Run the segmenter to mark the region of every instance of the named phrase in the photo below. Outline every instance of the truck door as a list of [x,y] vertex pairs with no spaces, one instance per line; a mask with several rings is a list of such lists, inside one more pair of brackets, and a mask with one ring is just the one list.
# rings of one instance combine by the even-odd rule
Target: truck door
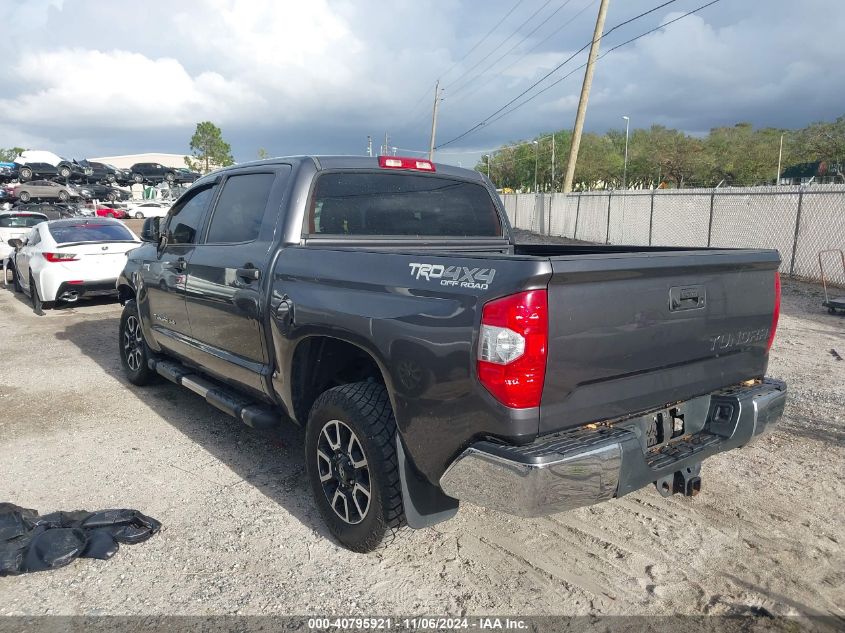
[[191,358],[193,349],[190,343],[191,329],[185,303],[185,285],[188,263],[196,247],[204,222],[207,209],[215,191],[215,185],[211,184],[192,193],[190,197],[181,199],[172,209],[164,222],[161,234],[163,238],[156,253],[156,257],[142,266],[141,275],[145,291],[144,297],[150,316],[150,322],[156,342],[163,347],[181,356]]
[[213,208],[204,240],[196,247],[188,263],[186,293],[188,315],[201,357],[195,357],[206,371],[256,392],[265,393],[263,376],[269,367],[269,355],[260,316],[266,308],[265,288],[270,274],[269,262],[273,249],[281,201],[291,170],[289,165],[272,165],[235,173],[225,177]]

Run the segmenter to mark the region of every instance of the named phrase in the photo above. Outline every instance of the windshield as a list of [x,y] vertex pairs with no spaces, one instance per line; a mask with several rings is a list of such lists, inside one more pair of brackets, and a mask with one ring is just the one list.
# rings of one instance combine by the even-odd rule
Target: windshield
[[0,216],[0,228],[31,228],[42,222],[47,220],[47,216],[33,214],[31,215],[14,215]]
[[48,226],[49,232],[58,244],[84,242],[101,242],[136,241],[130,231],[120,224],[88,222],[80,222],[73,224],[65,224]]

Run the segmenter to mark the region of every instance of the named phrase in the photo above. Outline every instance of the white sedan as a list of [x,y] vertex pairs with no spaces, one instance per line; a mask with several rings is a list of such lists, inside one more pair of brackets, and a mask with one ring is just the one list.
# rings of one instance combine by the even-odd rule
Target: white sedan
[[31,298],[36,314],[42,314],[43,309],[52,307],[57,301],[74,302],[83,297],[116,294],[116,281],[126,262],[126,253],[140,245],[140,239],[120,221],[104,218],[75,218],[43,222],[32,228],[26,238],[9,240],[15,251],[10,255],[14,269],[15,289],[23,292]]
[[127,203],[126,210],[129,216],[138,219],[143,219],[153,217],[165,217],[169,211],[171,206],[169,203],[165,203],[154,201],[146,201],[137,203]]

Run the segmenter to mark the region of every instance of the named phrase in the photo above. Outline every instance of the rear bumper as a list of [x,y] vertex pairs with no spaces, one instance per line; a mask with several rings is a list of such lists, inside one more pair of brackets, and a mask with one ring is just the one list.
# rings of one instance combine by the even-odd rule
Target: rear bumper
[[57,300],[74,300],[85,297],[118,295],[117,286],[116,288],[117,279],[107,279],[109,280],[88,281],[72,284],[63,281],[59,286],[55,295]]
[[[786,398],[786,384],[780,381],[766,379],[754,385],[726,388],[689,403],[687,427],[695,430],[655,448],[647,449],[642,425],[655,417],[656,412],[604,426],[590,425],[542,437],[527,446],[511,446],[482,440],[470,446],[452,463],[439,482],[445,493],[458,499],[520,516],[539,516],[590,505],[623,495],[697,465],[707,457],[744,445],[778,421],[783,414]],[[700,410],[699,420],[693,419]]]

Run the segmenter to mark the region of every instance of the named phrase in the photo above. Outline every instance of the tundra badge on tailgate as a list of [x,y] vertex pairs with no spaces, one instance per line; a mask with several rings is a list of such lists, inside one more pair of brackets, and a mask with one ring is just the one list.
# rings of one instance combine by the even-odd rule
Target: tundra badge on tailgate
[[454,286],[484,290],[488,289],[494,278],[496,270],[492,268],[470,268],[458,266],[445,266],[440,264],[410,263],[411,274],[416,279],[424,278],[429,281],[439,279],[442,286]]

